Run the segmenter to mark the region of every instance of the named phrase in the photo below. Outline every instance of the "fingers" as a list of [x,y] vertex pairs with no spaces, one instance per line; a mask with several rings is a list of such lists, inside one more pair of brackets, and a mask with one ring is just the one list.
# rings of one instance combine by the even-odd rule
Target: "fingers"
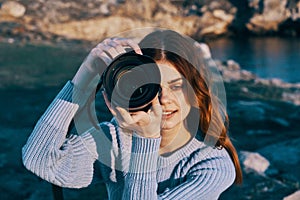
[[100,43],[94,48],[92,49],[91,53],[93,57],[97,57],[103,60],[106,65],[109,65],[115,57],[116,57],[121,54],[126,53],[125,47],[131,47],[136,53],[141,54],[143,53],[137,43],[130,39],[122,38],[109,38],[104,40]]
[[91,53],[93,57],[97,57],[103,60],[103,62],[107,65],[109,65],[111,63],[112,59],[112,58],[107,55],[101,48],[100,48],[97,47],[93,49],[92,48]]
[[131,116],[133,120],[133,122],[140,126],[145,126],[150,124],[152,120],[152,119],[151,115],[143,111],[138,111],[140,112],[137,112],[133,114],[131,114]]
[[99,48],[99,47],[103,48],[104,51],[111,55],[112,59],[113,58],[122,53],[125,53],[125,47],[131,47],[136,53],[141,54],[143,53],[137,43],[130,39],[124,38],[109,38],[105,40],[96,46]]
[[103,92],[102,90],[102,94],[105,102],[112,115],[116,116],[118,114],[116,112],[113,108],[109,100],[108,99],[107,95],[104,90]]
[[[139,111],[134,113],[130,113],[126,110],[125,109],[120,107],[116,107],[116,113],[115,117],[117,121],[119,126],[124,129],[131,130],[135,131],[137,134],[143,137],[152,138],[156,138],[160,136],[161,124],[161,115],[160,117],[155,115],[153,111],[150,111],[147,113],[143,111]],[[154,106],[158,106],[157,104]]]
[[117,120],[120,126],[124,128],[130,128],[130,124],[131,125],[135,123],[129,112],[125,110],[126,109],[119,107],[117,107],[115,108],[117,112],[115,116],[115,117]]
[[116,112],[113,113],[113,114],[117,119],[120,123],[120,125],[124,127],[126,126],[130,126],[135,124],[140,126],[144,126],[150,124],[153,120],[156,122],[161,121],[162,112],[162,108],[159,102],[158,95],[152,102],[152,107],[148,112],[140,111],[132,113],[128,112],[126,109],[116,106],[118,107],[115,107]]
[[121,127],[125,128],[129,128],[142,127],[147,125],[151,123],[152,120],[151,115],[143,111],[139,111],[134,113],[130,113],[126,110],[125,109],[120,107],[116,107],[117,112],[118,112],[115,116]]
[[141,54],[142,56],[142,52],[140,48],[137,43],[130,39],[128,39],[116,38],[115,41],[119,44],[123,46],[128,46],[132,48],[137,54]]
[[142,52],[139,46],[136,42],[131,39],[125,38],[113,38],[113,42],[114,41],[118,44],[124,47],[128,46],[132,48],[137,54],[142,54]]
[[156,96],[152,102],[152,107],[153,113],[157,116],[161,116],[162,114],[162,108],[160,104],[160,102],[158,96]]
[[114,58],[120,54],[121,54],[126,52],[124,48],[125,47],[119,44],[119,43],[114,40],[110,38],[109,38],[107,39],[106,39],[102,42],[97,45],[96,48],[100,49],[113,59]]

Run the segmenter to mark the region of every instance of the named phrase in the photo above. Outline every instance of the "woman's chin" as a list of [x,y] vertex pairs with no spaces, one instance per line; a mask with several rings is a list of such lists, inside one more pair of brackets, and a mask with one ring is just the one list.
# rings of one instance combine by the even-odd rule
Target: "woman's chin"
[[162,125],[162,131],[168,131],[172,130],[176,128],[178,124],[177,125],[174,121],[170,120],[163,120]]

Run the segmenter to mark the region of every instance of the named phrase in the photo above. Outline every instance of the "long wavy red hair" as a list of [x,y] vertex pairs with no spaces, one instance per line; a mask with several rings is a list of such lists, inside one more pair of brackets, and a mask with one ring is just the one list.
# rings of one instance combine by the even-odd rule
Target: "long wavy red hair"
[[[197,125],[198,132],[202,133],[202,137],[207,144],[213,145],[217,148],[225,148],[229,154],[235,166],[236,174],[235,183],[239,184],[242,183],[242,172],[239,161],[237,152],[228,135],[228,130],[229,122],[227,113],[225,107],[217,95],[212,92],[211,83],[211,74],[207,67],[209,67],[198,48],[194,45],[194,41],[188,37],[184,37],[176,32],[169,30],[159,30],[147,35],[139,44],[142,49],[143,54],[151,57],[156,61],[166,61],[172,64],[178,71],[185,78],[189,85],[187,93],[192,102],[191,103],[197,111],[199,122]],[[194,121],[186,124],[195,124]]]

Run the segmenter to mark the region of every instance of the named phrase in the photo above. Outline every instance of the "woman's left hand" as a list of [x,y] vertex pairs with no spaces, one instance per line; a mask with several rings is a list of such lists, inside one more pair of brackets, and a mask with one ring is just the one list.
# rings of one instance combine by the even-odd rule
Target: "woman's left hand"
[[157,96],[152,102],[152,106],[151,108],[148,112],[140,111],[132,113],[128,112],[125,108],[117,107],[113,110],[115,110],[114,115],[118,123],[121,128],[128,129],[136,132],[139,136],[149,138],[156,138],[160,137],[161,126],[162,114],[162,109]]

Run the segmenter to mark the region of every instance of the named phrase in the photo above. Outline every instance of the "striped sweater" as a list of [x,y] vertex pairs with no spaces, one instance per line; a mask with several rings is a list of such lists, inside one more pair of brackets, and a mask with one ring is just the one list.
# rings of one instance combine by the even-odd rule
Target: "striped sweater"
[[121,199],[145,200],[150,199],[206,199],[211,200],[215,199],[235,181],[235,169],[230,157],[225,149],[219,149],[208,146],[195,137],[187,144],[170,155],[166,156],[159,155],[160,142],[161,138],[145,138],[123,132],[114,120],[100,123],[100,129],[91,128],[81,134],[67,134],[77,112],[87,102],[87,95],[75,88],[69,80],[39,120],[22,150],[23,165],[38,176],[61,187],[76,188],[86,187],[100,179],[105,182],[109,198],[114,200]]

